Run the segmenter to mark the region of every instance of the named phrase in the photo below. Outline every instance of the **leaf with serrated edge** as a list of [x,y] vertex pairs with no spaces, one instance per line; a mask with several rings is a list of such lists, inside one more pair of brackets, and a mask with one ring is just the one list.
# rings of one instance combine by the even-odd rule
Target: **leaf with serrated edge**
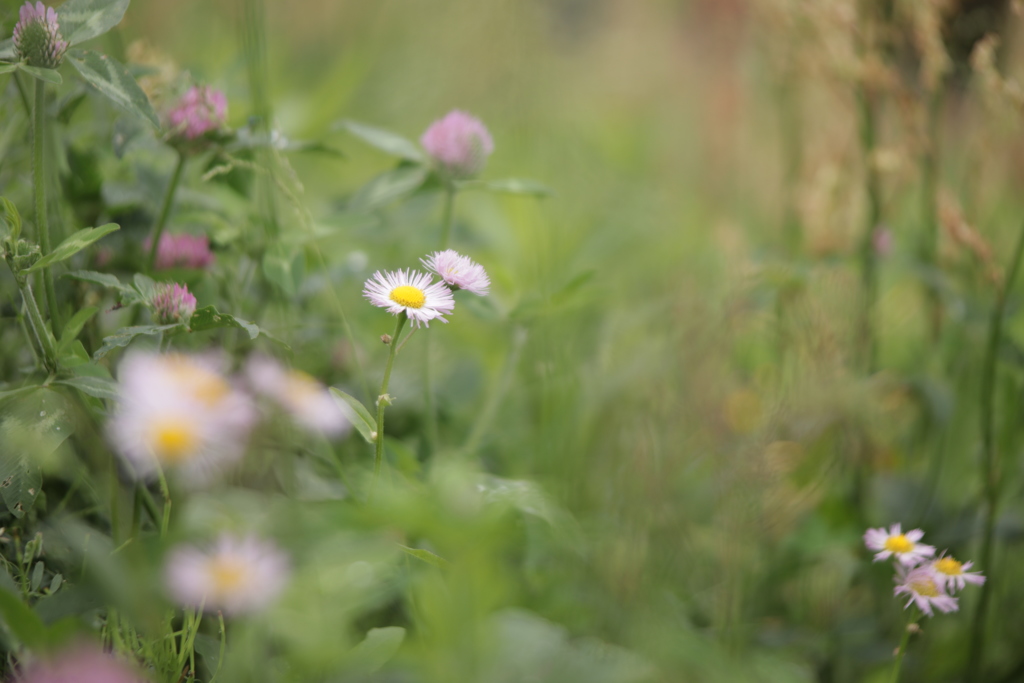
[[127,111],[147,120],[155,127],[159,127],[159,121],[146,95],[139,86],[126,67],[110,57],[90,50],[77,49],[67,52],[67,59],[78,71],[87,82],[93,86],[114,103]]
[[376,428],[376,423],[366,407],[356,398],[332,386],[329,391],[335,397],[337,405],[368,443],[374,443],[373,433]]
[[129,0],[68,0],[59,7],[58,19],[61,36],[72,46],[106,33],[120,22],[129,4]]
[[120,229],[117,224],[110,223],[99,227],[83,229],[75,232],[63,241],[49,253],[23,272],[29,273],[37,271],[58,262],[65,260],[110,233]]
[[344,120],[340,125],[357,137],[368,144],[378,149],[394,156],[421,163],[426,161],[425,154],[411,141],[395,133],[372,126],[349,120]]

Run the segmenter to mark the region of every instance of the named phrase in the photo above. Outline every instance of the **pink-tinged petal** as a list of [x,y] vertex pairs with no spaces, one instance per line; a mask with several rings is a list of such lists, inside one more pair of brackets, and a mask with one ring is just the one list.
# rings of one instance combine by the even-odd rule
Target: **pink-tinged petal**
[[915,543],[922,538],[924,534],[923,530],[919,529],[913,529],[915,530],[908,531],[905,535],[907,539]]

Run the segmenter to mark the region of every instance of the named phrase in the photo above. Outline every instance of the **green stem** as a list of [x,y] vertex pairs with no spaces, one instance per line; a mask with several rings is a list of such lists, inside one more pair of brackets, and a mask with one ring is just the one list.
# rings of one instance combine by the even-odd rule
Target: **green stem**
[[152,240],[146,266],[146,272],[151,273],[154,269],[158,251],[160,239],[165,228],[186,160],[185,154],[179,151],[177,162],[163,199],[162,206],[153,230]]
[[[42,255],[47,256],[52,251],[45,193],[44,143],[45,139],[45,82],[35,78],[35,96],[33,112],[33,184],[36,228]],[[45,297],[53,330],[62,329],[51,270],[47,267],[43,269],[42,275]]]
[[56,354],[55,341],[52,334],[43,319],[31,287],[26,278],[21,290],[28,315],[30,324],[43,355],[44,364],[48,370],[56,370]]
[[982,440],[982,457],[985,515],[980,557],[980,564],[986,571],[987,579],[983,585],[974,618],[968,662],[968,681],[978,681],[984,646],[984,628],[991,597],[993,578],[992,556],[996,516],[999,494],[999,472],[995,441],[995,393],[999,351],[1008,295],[1015,282],[1024,250],[1024,224],[1022,226],[1012,257],[1006,279],[999,292],[991,315],[988,340],[981,381],[980,411]]
[[430,334],[424,341],[424,394],[426,425],[425,424],[426,452],[428,457],[435,453],[439,439],[438,434],[437,408],[434,398],[433,382],[431,369],[432,343]]
[[407,319],[405,312],[399,315],[395,330],[389,345],[389,354],[381,387],[377,401],[377,426],[375,444],[375,457],[373,481],[371,492],[375,489],[383,461],[384,425],[384,414],[386,405],[390,404],[390,398],[387,393],[391,373],[401,331]]
[[455,187],[449,183],[445,186],[442,217],[441,250],[447,249],[450,240],[453,222],[454,206],[456,191]]
[[897,652],[895,661],[890,679],[890,683],[898,683],[903,660],[907,649],[914,624],[917,622],[918,616],[916,607],[915,607],[909,620],[905,627],[899,648]]

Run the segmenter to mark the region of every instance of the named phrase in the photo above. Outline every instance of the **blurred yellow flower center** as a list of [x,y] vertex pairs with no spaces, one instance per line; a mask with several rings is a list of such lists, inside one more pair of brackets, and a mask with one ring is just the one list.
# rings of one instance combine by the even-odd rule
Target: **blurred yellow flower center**
[[915,545],[903,534],[890,537],[885,542],[885,549],[895,553],[906,553],[912,550]]
[[307,373],[296,370],[291,370],[288,374],[288,379],[285,389],[286,397],[293,401],[305,401],[319,393],[320,387],[319,382]]
[[189,425],[173,420],[168,420],[157,423],[152,430],[151,439],[152,450],[158,459],[170,463],[177,463],[187,459],[194,453],[197,443],[197,437]]
[[213,562],[210,568],[210,574],[213,581],[213,587],[215,593],[222,594],[230,592],[237,588],[242,582],[245,576],[246,567],[235,558],[217,558]]
[[408,285],[402,285],[392,290],[390,294],[390,299],[402,306],[419,309],[424,305],[426,300],[425,293],[421,290],[415,287]]
[[946,557],[937,561],[934,566],[936,570],[944,574],[951,575],[960,575],[962,572],[962,563],[950,557]]
[[228,383],[216,373],[196,364],[185,356],[175,355],[169,357],[168,361],[171,365],[179,381],[186,386],[190,393],[199,401],[208,406],[214,406],[224,398],[230,391]]
[[935,583],[930,579],[922,579],[910,582],[909,587],[915,592],[920,595],[933,598],[939,596],[939,592]]

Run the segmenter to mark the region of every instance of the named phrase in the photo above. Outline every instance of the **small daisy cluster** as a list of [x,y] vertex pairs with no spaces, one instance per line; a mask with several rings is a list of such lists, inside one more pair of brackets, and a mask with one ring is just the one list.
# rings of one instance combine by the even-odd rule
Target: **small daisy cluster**
[[969,584],[983,584],[986,578],[980,573],[967,571],[973,566],[972,562],[961,562],[943,552],[935,559],[936,547],[920,543],[924,533],[920,528],[903,533],[900,524],[895,524],[888,528],[868,529],[864,535],[865,546],[876,552],[874,561],[881,561],[892,558],[895,562],[896,570],[894,595],[908,595],[907,609],[913,603],[926,615],[933,616],[933,607],[946,613],[958,610],[958,599],[952,595]]
[[[166,233],[161,236],[158,244],[155,265],[156,270],[164,270],[173,268],[204,269],[209,267],[214,261],[214,256],[210,249],[208,237],[204,235],[178,234],[170,234]],[[152,243],[150,237],[144,244],[144,248],[148,253]]]
[[275,402],[299,424],[313,431],[330,436],[340,436],[349,429],[348,421],[325,387],[307,375],[287,369],[268,358],[254,358],[249,362],[245,378],[235,379],[224,374],[224,358],[214,355],[193,355],[135,352],[127,355],[119,367],[119,407],[108,424],[109,438],[136,478],[151,479],[162,471],[169,471],[186,485],[199,486],[209,483],[240,460],[245,454],[249,435],[259,416],[255,399],[245,386]]
[[167,125],[173,137],[179,137],[189,141],[195,140],[209,132],[218,130],[223,126],[227,115],[227,98],[223,92],[206,86],[192,86],[166,115]]
[[[448,321],[442,316],[451,314],[455,304],[453,290],[463,289],[479,296],[485,296],[489,293],[490,281],[483,267],[451,249],[432,254],[420,260],[430,274],[412,270],[378,271],[365,283],[363,294],[373,305],[386,309],[394,315],[405,313],[414,326],[428,326],[431,320]],[[440,281],[434,283],[431,273],[440,277]]]
[[13,41],[17,54],[31,66],[55,69],[61,64],[68,47],[60,32],[58,15],[55,9],[44,6],[42,2],[27,2],[20,8],[19,19],[13,31]]

